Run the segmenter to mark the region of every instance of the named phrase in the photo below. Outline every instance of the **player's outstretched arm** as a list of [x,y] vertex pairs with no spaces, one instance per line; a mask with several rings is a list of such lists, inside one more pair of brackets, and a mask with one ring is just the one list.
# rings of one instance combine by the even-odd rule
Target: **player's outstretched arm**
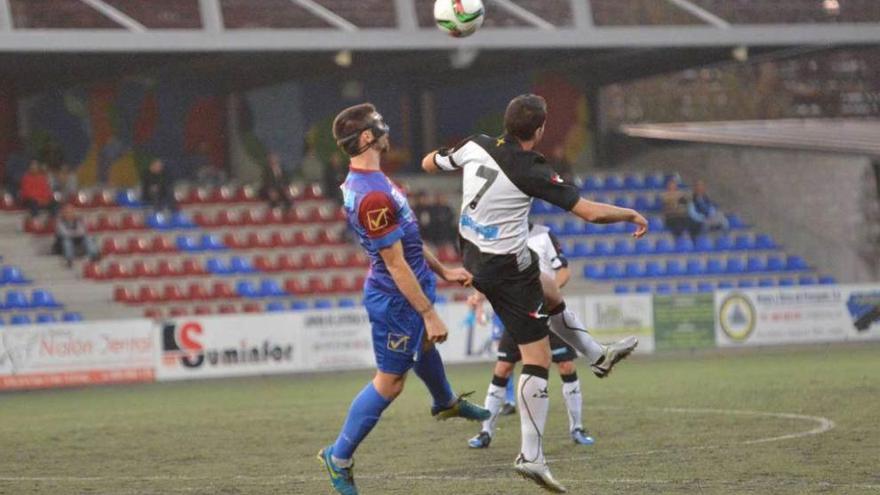
[[626,208],[622,208],[612,205],[591,201],[581,198],[570,211],[577,216],[588,222],[602,224],[622,222],[628,222],[637,226],[637,230],[633,234],[634,237],[639,238],[645,235],[648,229],[648,224],[646,219],[639,213],[632,209]]
[[432,303],[425,294],[418,280],[404,257],[402,242],[398,240],[386,248],[380,249],[379,253],[386,265],[397,287],[414,309],[422,315],[425,323],[428,340],[433,343],[441,343],[446,340],[448,332],[445,325],[437,314]]
[[423,252],[426,261],[431,270],[444,280],[444,281],[458,283],[464,287],[470,287],[473,280],[472,274],[462,267],[454,268],[450,268],[441,263],[431,251],[427,247],[423,247]]
[[435,155],[439,152],[435,151],[432,151],[425,156],[422,161],[422,168],[426,173],[434,174],[441,171],[441,170],[437,165],[435,161]]

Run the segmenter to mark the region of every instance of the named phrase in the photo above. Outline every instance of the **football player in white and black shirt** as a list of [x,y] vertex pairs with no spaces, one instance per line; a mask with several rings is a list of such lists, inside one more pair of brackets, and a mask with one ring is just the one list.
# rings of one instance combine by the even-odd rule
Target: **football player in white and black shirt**
[[542,442],[548,407],[547,379],[551,356],[548,334],[549,328],[587,357],[594,372],[608,372],[615,363],[630,353],[638,342],[633,338],[605,347],[595,342],[565,305],[558,288],[547,287],[543,289],[537,256],[528,246],[528,218],[533,198],[543,199],[589,222],[600,223],[630,222],[637,226],[633,234],[637,239],[647,232],[647,220],[635,210],[585,200],[574,185],[566,183],[546,162],[543,156],[533,150],[543,137],[547,114],[546,102],[542,97],[530,94],[516,97],[507,105],[504,120],[506,134],[496,138],[483,135],[473,136],[452,149],[443,149],[430,153],[423,159],[422,168],[429,173],[462,170],[463,196],[459,229],[465,268],[474,276],[473,285],[486,296],[520,350],[524,363],[518,389],[522,438],[521,451],[515,463],[516,472],[551,491],[566,492],[565,488],[554,479],[545,462]]

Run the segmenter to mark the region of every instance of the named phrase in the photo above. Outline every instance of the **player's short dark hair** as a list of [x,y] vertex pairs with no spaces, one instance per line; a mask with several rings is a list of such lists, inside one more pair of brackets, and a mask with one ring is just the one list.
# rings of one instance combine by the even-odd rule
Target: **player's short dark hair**
[[333,124],[333,133],[334,139],[338,141],[362,130],[367,127],[369,117],[376,112],[376,107],[371,103],[364,103],[345,108],[335,118]]
[[545,123],[547,115],[547,105],[545,99],[539,95],[531,94],[523,94],[512,99],[507,107],[504,118],[504,123],[506,132],[520,140],[525,141],[531,140],[535,135],[536,131]]

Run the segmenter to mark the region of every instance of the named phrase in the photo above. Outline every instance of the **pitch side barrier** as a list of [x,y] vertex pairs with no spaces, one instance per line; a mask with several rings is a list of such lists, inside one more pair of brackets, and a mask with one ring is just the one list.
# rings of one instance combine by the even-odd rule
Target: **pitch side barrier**
[[[372,368],[374,345],[386,345],[399,350],[416,342],[372,342],[368,318],[361,308],[228,316],[187,317],[158,321],[142,319],[4,327],[0,329],[0,391],[121,383],[128,383]],[[847,285],[735,290],[704,294],[656,296],[636,294],[630,295],[568,296],[568,306],[577,311],[600,342],[637,334],[641,342],[637,352],[648,353],[687,349],[880,340],[880,285]],[[437,307],[450,329],[448,341],[439,347],[446,363],[487,362],[495,359],[490,325],[475,321],[464,304],[445,304]]]

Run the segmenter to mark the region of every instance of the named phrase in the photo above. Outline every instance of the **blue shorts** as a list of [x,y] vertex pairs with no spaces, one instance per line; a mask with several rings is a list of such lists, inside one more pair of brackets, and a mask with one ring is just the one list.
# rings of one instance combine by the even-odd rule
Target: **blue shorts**
[[[382,372],[398,375],[403,375],[412,368],[420,353],[425,330],[423,318],[402,295],[391,295],[368,286],[365,290],[365,305],[372,327],[372,338],[377,367]],[[436,298],[436,282],[434,277],[422,281],[422,288],[429,300],[433,303]]]

